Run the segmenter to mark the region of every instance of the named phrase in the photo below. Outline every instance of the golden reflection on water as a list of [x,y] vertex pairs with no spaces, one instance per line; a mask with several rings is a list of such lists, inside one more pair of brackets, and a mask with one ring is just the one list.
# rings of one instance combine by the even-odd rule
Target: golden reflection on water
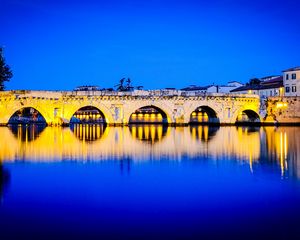
[[151,159],[158,159],[162,157],[178,161],[182,160],[183,156],[193,157],[208,157],[213,161],[227,160],[248,163],[252,172],[254,164],[267,162],[280,167],[282,177],[289,169],[289,174],[298,176],[300,172],[298,168],[298,160],[300,156],[300,142],[299,127],[223,127],[207,126],[171,127],[160,125],[132,125],[128,127],[108,127],[101,125],[76,124],[70,128],[54,127],[46,127],[34,125],[30,126],[22,126],[0,127],[0,161],[42,161],[46,162],[70,160],[83,161],[97,161],[113,159],[124,159],[128,158],[134,161],[143,161]]
[[158,125],[142,125],[138,124],[140,125],[130,125],[129,128],[132,138],[136,140],[137,139],[141,141],[148,142],[153,144],[162,140],[162,138],[170,134],[170,128],[168,128],[168,126],[160,124]]

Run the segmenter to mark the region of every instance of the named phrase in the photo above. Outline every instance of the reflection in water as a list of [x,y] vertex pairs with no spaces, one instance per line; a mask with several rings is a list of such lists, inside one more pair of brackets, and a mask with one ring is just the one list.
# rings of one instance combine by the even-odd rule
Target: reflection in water
[[147,142],[152,143],[153,145],[153,143],[161,141],[163,137],[164,137],[167,135],[168,127],[167,125],[160,124],[158,125],[130,125],[129,128],[132,138]]
[[10,180],[10,174],[7,169],[3,167],[2,163],[0,163],[0,203],[1,203],[3,199],[3,194],[4,196],[5,192]]
[[253,133],[258,132],[260,131],[260,127],[256,126],[247,126],[243,125],[245,126],[236,127],[236,129],[241,129],[245,134],[249,134]]
[[81,140],[90,141],[95,141],[99,139],[104,135],[106,128],[106,124],[71,124],[70,127],[76,137]]
[[[252,173],[264,166],[270,166],[283,177],[300,177],[300,169],[298,162],[300,158],[300,142],[299,127],[220,127],[202,126],[180,127],[165,127],[161,125],[135,125],[128,127],[106,127],[99,125],[78,125],[69,128],[53,127],[46,127],[42,132],[38,133],[39,128],[8,127],[0,127],[0,157],[4,162],[20,160],[27,161],[60,161],[64,160],[87,161],[123,160],[121,168],[130,168],[130,161],[143,161],[164,159],[180,161],[187,157],[191,159],[199,157],[211,160],[214,164],[226,161],[235,162],[243,164],[247,163]],[[151,144],[143,144],[146,142]]]
[[190,131],[193,139],[201,140],[202,141],[206,142],[212,139],[216,134],[219,129],[219,126],[201,125],[194,125],[190,126]]
[[28,141],[32,141],[36,139],[46,127],[46,124],[32,124],[28,125],[22,124],[10,124],[12,125],[8,125],[8,126],[16,137],[21,141],[27,142]]

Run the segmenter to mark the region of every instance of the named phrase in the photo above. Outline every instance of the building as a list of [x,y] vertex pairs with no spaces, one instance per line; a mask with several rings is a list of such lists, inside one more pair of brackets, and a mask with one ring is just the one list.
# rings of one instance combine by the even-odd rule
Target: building
[[79,86],[75,88],[74,91],[98,91],[101,89],[97,86]]
[[210,85],[202,87],[201,86],[191,85],[189,87],[183,88],[180,90],[186,92],[186,95],[195,95],[203,93],[230,93],[230,91],[236,88],[243,86],[244,85],[236,81],[232,81],[225,85]]
[[300,67],[295,67],[283,71],[283,81],[285,92],[285,96],[300,96]]
[[210,85],[207,90],[208,93],[230,93],[230,91],[239,87],[241,87],[244,85],[239,82],[235,81],[231,81],[226,85]]
[[206,93],[208,87],[202,87],[194,85],[190,85],[189,87],[182,88],[181,91],[185,94],[183,95],[190,96],[200,94]]
[[247,85],[236,88],[230,91],[231,93],[246,94],[254,94],[258,95],[262,98],[266,98],[272,96],[282,96],[284,95],[283,82],[283,77],[281,76],[267,76],[269,77],[265,77],[258,79],[260,83],[252,84],[247,84]]

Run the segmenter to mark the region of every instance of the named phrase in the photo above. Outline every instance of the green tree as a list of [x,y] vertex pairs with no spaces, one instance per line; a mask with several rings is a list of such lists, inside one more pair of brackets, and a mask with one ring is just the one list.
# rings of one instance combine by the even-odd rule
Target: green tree
[[0,91],[3,91],[5,89],[4,84],[5,81],[9,81],[12,77],[13,76],[12,72],[10,68],[5,62],[5,60],[3,52],[3,48],[1,46],[0,48]]

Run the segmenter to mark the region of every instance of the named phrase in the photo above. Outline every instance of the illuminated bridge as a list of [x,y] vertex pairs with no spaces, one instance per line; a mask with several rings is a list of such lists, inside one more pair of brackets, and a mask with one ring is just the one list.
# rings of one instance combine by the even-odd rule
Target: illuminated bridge
[[225,124],[248,123],[261,123],[261,118],[259,114],[260,102],[259,97],[253,95],[219,94],[221,93],[207,94],[195,94],[192,96],[182,92],[170,94],[166,94],[162,91],[156,90],[154,91],[113,92],[101,91],[5,91],[0,93],[0,124],[5,125],[12,123],[38,123],[43,122],[49,125],[67,125],[71,123],[103,123],[109,125],[121,125],[145,123],[160,123],[172,125],[201,124]]

